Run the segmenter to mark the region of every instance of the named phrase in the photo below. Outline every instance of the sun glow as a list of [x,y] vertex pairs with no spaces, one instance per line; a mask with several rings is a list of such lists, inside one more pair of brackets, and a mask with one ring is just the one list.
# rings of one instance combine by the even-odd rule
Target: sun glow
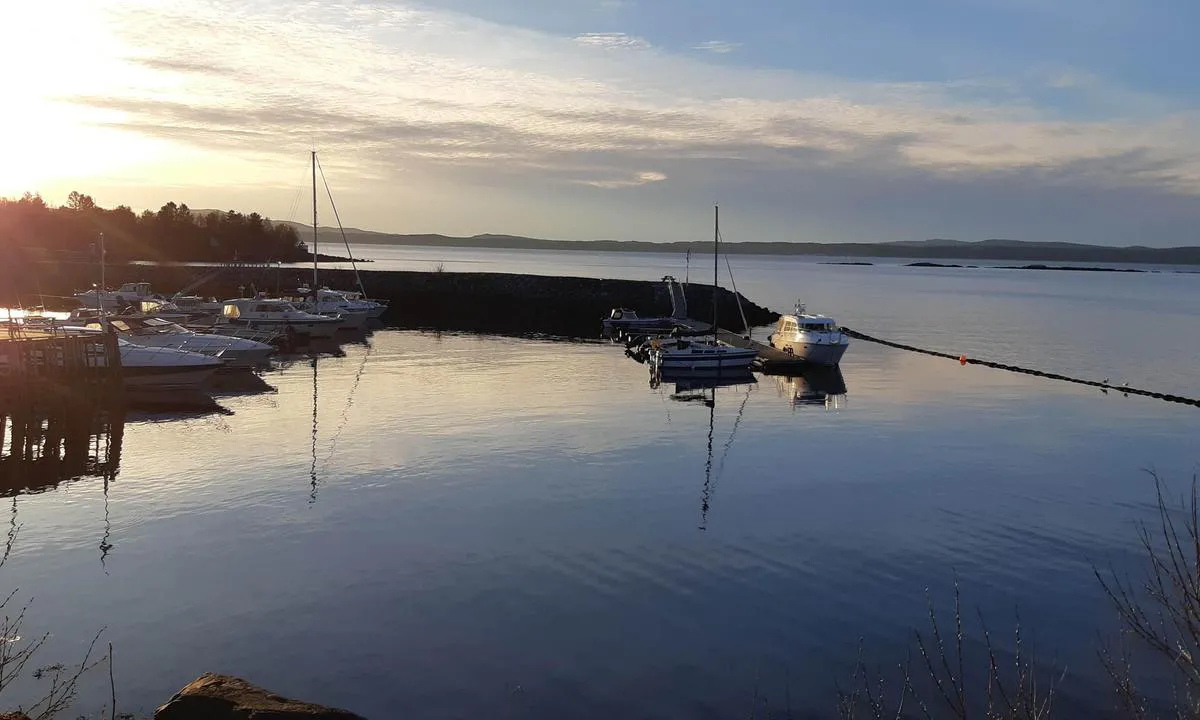
[[0,67],[5,67],[5,77],[0,89],[0,195],[18,195],[25,191],[56,193],[61,188],[152,161],[164,151],[163,144],[106,126],[121,119],[121,113],[82,107],[68,101],[74,97],[106,94],[132,85],[136,70],[123,61],[122,51],[91,2],[69,0],[55,3],[0,3],[0,26],[6,30],[4,43],[0,43]]

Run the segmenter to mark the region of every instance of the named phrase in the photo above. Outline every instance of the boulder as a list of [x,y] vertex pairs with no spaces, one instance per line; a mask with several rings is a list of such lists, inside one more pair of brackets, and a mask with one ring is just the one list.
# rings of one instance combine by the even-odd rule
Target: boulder
[[206,673],[185,687],[155,712],[154,720],[365,720],[360,716],[347,711],[297,701],[282,697],[235,677]]

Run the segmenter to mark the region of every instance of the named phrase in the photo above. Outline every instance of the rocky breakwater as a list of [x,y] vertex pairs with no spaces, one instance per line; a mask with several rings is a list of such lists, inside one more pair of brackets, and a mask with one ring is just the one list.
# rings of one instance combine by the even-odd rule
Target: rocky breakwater
[[[384,320],[399,327],[512,334],[538,334],[585,338],[599,336],[601,320],[615,307],[633,309],[643,316],[670,315],[672,308],[667,286],[662,282],[484,273],[379,273],[364,273],[363,280],[370,294],[387,298],[397,310]],[[733,292],[719,289],[720,326],[736,331],[744,328]],[[711,318],[712,286],[690,285],[687,295],[692,317]],[[742,297],[742,307],[751,326],[772,323],[778,315]]]
[[[388,300],[394,309],[382,318],[387,324],[404,328],[508,334],[533,334],[583,338],[597,337],[601,321],[614,307],[630,308],[642,315],[671,315],[671,302],[665,282],[489,273],[379,271],[369,270],[360,273],[369,296]],[[88,287],[97,269],[75,265],[49,265],[16,276],[10,286],[1,289],[0,305],[22,301],[27,305],[42,297],[68,307],[72,292]],[[225,299],[258,291],[275,292],[288,290],[313,279],[308,268],[232,268],[221,272],[194,289],[196,293]],[[113,265],[106,272],[107,285],[114,287],[126,282],[149,282],[155,292],[170,294],[213,272],[213,268],[171,265]],[[712,311],[712,285],[691,284],[686,291],[692,318],[709,321]],[[730,290],[719,289],[719,326],[737,332],[744,329],[736,298]],[[773,323],[779,315],[742,297],[742,308],[751,327]],[[321,270],[320,284],[344,290],[356,287],[354,272],[349,270]]]

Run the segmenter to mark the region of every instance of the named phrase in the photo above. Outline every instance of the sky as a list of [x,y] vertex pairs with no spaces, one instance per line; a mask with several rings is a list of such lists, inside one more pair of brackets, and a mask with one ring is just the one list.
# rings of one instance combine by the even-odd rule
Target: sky
[[[492,232],[562,239],[690,240],[711,237],[712,204],[720,203],[723,235],[729,241],[873,242],[894,240],[1003,238],[1150,246],[1200,245],[1200,42],[1200,3],[1188,0],[397,0],[48,0],[0,3],[0,68],[0,197],[36,191],[57,205],[72,189],[91,194],[102,206],[158,207],[170,199],[194,207],[256,211],[281,221],[311,219],[309,151],[315,147],[344,225],[380,231],[464,235]],[[321,224],[333,224],[328,201],[321,201]]]

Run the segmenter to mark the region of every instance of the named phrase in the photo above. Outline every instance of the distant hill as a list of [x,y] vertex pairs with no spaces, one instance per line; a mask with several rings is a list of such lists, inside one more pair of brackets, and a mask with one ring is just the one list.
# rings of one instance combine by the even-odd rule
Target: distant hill
[[[875,243],[747,242],[724,243],[723,250],[730,254],[793,255],[919,259],[1008,260],[1153,264],[1200,265],[1200,246],[1153,248],[1141,246],[1115,247],[1059,242],[1029,242],[1005,239],[993,239],[971,242],[948,239]],[[444,247],[576,251],[609,251],[666,253],[711,252],[710,242],[583,241],[551,240],[500,234],[484,234],[467,237],[459,237],[436,234],[392,234],[347,227],[345,232],[348,243],[422,247]],[[337,228],[319,227],[318,240],[324,251],[326,243],[343,243]],[[285,223],[295,226],[304,241],[312,236],[301,223]]]

